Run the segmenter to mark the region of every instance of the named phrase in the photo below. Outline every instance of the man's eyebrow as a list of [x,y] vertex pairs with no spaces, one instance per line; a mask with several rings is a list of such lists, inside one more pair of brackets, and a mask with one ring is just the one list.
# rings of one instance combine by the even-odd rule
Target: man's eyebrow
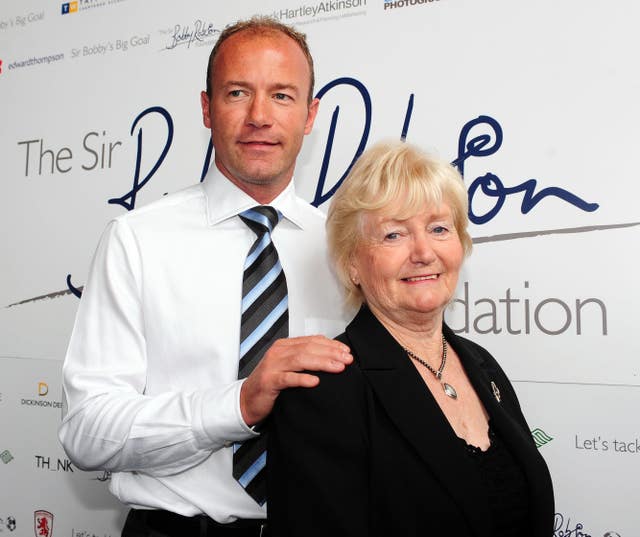
[[295,92],[299,92],[299,88],[296,84],[292,84],[278,83],[280,84],[275,84],[271,87],[276,90],[290,90]]
[[249,87],[252,85],[248,82],[239,80],[229,80],[223,83],[223,87],[236,86]]
[[[270,86],[270,91],[276,91],[287,90],[292,91],[296,93],[300,93],[299,86],[291,83],[276,83]],[[251,88],[255,86],[251,82],[240,80],[229,80],[223,83],[223,87],[226,88],[231,86],[235,86]]]

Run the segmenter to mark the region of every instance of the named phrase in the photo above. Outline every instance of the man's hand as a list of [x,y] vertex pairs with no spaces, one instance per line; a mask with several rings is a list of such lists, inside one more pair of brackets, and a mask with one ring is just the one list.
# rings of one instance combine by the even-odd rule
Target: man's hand
[[319,384],[319,378],[301,371],[319,371],[338,373],[353,361],[349,347],[340,342],[318,335],[277,340],[267,351],[258,365],[243,383],[240,396],[240,406],[243,419],[247,425],[252,426],[266,418],[271,411],[278,395],[281,390],[292,387],[313,387]]

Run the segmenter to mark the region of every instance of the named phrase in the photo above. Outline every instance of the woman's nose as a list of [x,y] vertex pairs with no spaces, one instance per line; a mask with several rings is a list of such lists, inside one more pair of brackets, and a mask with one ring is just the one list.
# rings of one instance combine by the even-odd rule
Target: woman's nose
[[414,236],[412,241],[411,260],[414,263],[419,263],[427,265],[434,261],[435,257],[435,253],[432,247],[431,241],[426,233]]

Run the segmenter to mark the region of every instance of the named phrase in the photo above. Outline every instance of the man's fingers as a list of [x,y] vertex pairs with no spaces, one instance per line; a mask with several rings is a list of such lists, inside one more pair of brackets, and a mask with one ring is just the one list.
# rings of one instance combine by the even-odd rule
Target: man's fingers
[[340,342],[320,336],[308,336],[302,337],[278,340],[268,353],[272,355],[273,360],[282,360],[281,370],[300,371],[306,369],[313,370],[334,371],[337,367],[332,362],[350,364],[353,360],[349,347]]
[[305,336],[278,340],[268,349],[260,362],[242,385],[240,397],[240,407],[243,418],[248,425],[253,425],[263,419],[268,415],[279,392],[287,388],[296,387],[312,388],[319,383],[319,378],[309,372],[318,371],[332,373],[341,373],[353,360],[349,347],[340,342],[321,336]]
[[280,386],[279,391],[284,389],[297,387],[312,388],[318,385],[320,381],[318,377],[312,374],[292,372],[285,372],[280,376],[279,381]]
[[335,357],[331,355],[311,353],[307,354],[294,355],[285,365],[284,370],[290,372],[313,371],[320,371],[332,373],[337,373],[342,371],[353,359],[349,354],[348,357]]

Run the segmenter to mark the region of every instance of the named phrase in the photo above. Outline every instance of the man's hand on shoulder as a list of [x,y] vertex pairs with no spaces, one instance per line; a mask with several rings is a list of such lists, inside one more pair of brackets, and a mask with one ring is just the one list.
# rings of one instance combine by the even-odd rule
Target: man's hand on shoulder
[[252,426],[266,418],[271,411],[280,391],[292,387],[315,387],[319,382],[319,377],[302,371],[322,371],[332,373],[339,373],[353,361],[349,347],[340,342],[318,335],[277,340],[266,353],[258,365],[241,386],[240,405],[243,419],[247,425]]

